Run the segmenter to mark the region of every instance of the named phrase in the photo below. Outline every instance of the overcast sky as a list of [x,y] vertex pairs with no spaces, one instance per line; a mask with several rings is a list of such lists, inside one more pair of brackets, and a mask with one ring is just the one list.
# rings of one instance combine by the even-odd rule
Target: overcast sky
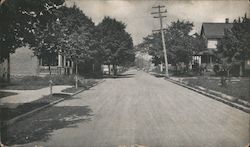
[[200,33],[200,30],[202,22],[224,22],[225,18],[229,18],[230,22],[232,22],[234,18],[238,18],[239,16],[243,16],[249,8],[248,0],[226,0],[222,1],[210,0],[168,0],[170,1],[162,0],[68,0],[66,4],[69,6],[73,5],[75,3],[87,16],[91,17],[93,21],[97,24],[102,20],[104,16],[109,16],[117,19],[124,22],[127,26],[127,31],[132,35],[135,45],[143,41],[143,37],[144,37],[151,33],[153,29],[159,29],[159,20],[154,18],[150,13],[156,11],[152,9],[152,6],[161,5],[165,5],[168,12],[167,15],[163,22],[166,28],[169,23],[178,19],[183,20],[188,20],[194,23],[194,31]]

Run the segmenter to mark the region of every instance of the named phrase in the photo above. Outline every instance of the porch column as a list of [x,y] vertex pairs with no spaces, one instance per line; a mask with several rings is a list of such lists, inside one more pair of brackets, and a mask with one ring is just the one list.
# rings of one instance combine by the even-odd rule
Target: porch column
[[58,69],[57,67],[58,72],[57,70],[58,74],[62,75],[61,74],[62,70],[61,72],[62,64],[62,56],[60,50],[58,53]]
[[70,71],[70,75],[74,74],[73,73],[74,63],[75,62],[71,61]]
[[58,57],[58,67],[62,67],[62,56],[59,52]]
[[62,70],[62,74],[66,74],[66,56],[64,54],[63,59],[63,63]]
[[68,59],[67,63],[67,67],[71,67],[70,62]]
[[201,56],[198,56],[199,65],[201,65]]

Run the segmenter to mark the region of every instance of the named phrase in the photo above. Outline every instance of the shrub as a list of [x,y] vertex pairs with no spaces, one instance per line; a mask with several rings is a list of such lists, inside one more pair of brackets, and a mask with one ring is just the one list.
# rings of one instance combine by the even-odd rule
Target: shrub
[[218,74],[220,70],[219,64],[218,66],[217,64],[213,66],[213,70],[215,73],[215,75],[219,75]]
[[42,86],[42,85],[46,86],[49,85],[49,81],[51,78],[55,86],[56,85],[73,85],[75,83],[74,76],[58,75],[53,75],[50,77],[49,75],[44,77],[34,76],[25,76],[20,78],[16,78],[12,80],[12,84],[17,85],[38,85]]
[[[74,76],[72,75],[68,76],[64,75],[52,75],[51,78],[54,84],[57,85],[73,85],[75,82]],[[48,82],[50,80],[50,76],[46,76],[45,79],[46,77]]]

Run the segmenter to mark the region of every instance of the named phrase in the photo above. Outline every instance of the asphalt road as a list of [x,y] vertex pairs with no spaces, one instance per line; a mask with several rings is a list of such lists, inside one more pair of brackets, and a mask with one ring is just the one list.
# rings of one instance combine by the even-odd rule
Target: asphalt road
[[[114,79],[109,79],[93,88],[77,95],[72,99],[60,103],[55,106],[37,114],[33,117],[22,121],[14,126],[19,127],[26,124],[31,125],[35,123],[28,124],[30,119],[44,123],[55,123],[50,120],[56,119],[59,123],[52,126],[41,128],[40,136],[29,140],[32,136],[27,137],[27,143],[22,146],[33,146],[37,145],[59,147],[65,146],[70,147],[108,147],[131,146],[136,144],[151,147],[242,147],[250,142],[250,134],[249,130],[250,116],[246,113],[217,101],[169,82],[161,78],[157,78],[146,73],[134,70],[125,73],[122,77]],[[55,116],[48,118],[53,113]],[[39,128],[39,124],[35,124]],[[48,129],[44,133],[44,129]]]

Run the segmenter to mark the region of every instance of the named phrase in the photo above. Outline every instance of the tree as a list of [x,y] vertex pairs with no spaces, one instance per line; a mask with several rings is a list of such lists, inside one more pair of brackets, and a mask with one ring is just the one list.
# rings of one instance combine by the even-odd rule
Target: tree
[[[9,54],[14,53],[16,48],[23,46],[30,43],[35,43],[31,40],[33,40],[34,28],[38,25],[43,23],[43,24],[50,20],[49,18],[53,18],[54,12],[58,7],[63,4],[64,0],[36,0],[38,1],[30,0],[6,0],[0,3],[0,62],[7,58],[9,66]],[[9,75],[10,75],[8,66],[8,82],[9,80]]]
[[17,33],[16,35],[15,27],[14,25],[10,25],[13,23],[14,19],[14,15],[10,7],[5,3],[4,3],[0,5],[0,50],[0,61],[2,61],[4,59],[8,58],[9,54],[9,53],[13,53],[15,50],[15,48],[20,47],[22,44],[20,38],[19,40]]
[[[177,20],[179,21],[173,22],[171,24],[164,32],[166,42],[167,52],[169,63],[174,65],[177,67],[179,63],[183,62],[188,67],[189,64],[192,59],[193,54],[197,53],[205,48],[204,42],[202,39],[198,34],[190,35],[191,30],[192,32],[193,23],[192,23],[188,21],[181,21]],[[155,33],[146,37],[141,45],[145,50],[145,48],[147,49],[149,54],[153,57],[153,62],[157,65],[164,62],[163,50],[161,44],[160,33]]]
[[0,6],[0,28],[1,52],[2,50],[0,57],[1,59],[6,58],[9,54],[14,52],[16,48],[20,47],[26,44],[31,42],[30,39],[31,39],[30,35],[34,33],[34,27],[38,24],[43,24],[50,20],[49,18],[54,15],[54,11],[61,5],[64,3],[64,0],[41,0],[43,1],[36,0],[38,1],[30,0],[5,0]]
[[135,57],[135,54],[133,48],[133,41],[130,34],[128,34],[125,30],[126,27],[125,24],[109,17],[105,17],[100,24],[97,25],[100,36],[100,46],[102,50],[103,60],[104,64],[107,64],[110,68],[110,65],[113,65],[114,73],[114,75],[117,75],[117,66],[120,65],[126,65],[134,61]]
[[78,86],[78,65],[82,62],[88,62],[89,60],[93,60],[94,54],[95,56],[96,51],[94,47],[96,42],[93,37],[95,26],[91,19],[86,16],[81,10],[74,5],[73,7],[64,7],[66,6],[61,7],[54,12],[54,18],[52,18],[48,21],[42,24],[38,24],[34,29],[33,37],[34,39],[29,43],[33,50],[35,54],[39,57],[48,57],[59,54],[63,55],[74,63],[75,69],[76,89]]
[[250,59],[250,41],[249,43],[250,37],[250,18],[249,20],[246,16],[241,19],[235,20],[234,21],[232,29],[228,30],[225,30],[225,34],[223,38],[220,40],[217,47],[218,49],[217,53],[218,53],[221,60],[221,62],[224,66],[225,70],[229,72],[233,65],[238,65],[241,67],[240,72],[241,77],[245,72],[245,61],[249,59]]
[[64,8],[63,12],[64,12],[62,16],[60,18],[60,24],[59,28],[61,29],[61,35],[59,38],[61,46],[60,46],[62,50],[61,49],[62,54],[63,54],[72,61],[74,62],[76,71],[76,89],[78,86],[78,66],[80,63],[84,63],[94,59],[96,53],[96,47],[95,49],[96,41],[93,36],[95,29],[95,28],[94,24],[91,19],[86,16],[81,10],[74,5],[72,8]]

